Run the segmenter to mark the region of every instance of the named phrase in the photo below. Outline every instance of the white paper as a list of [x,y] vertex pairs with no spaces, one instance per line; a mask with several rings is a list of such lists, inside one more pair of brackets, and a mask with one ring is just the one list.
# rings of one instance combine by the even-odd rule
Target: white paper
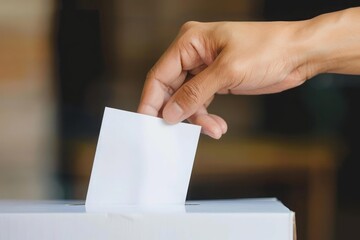
[[159,118],[110,108],[105,109],[88,190],[86,201],[86,208],[100,209],[118,205],[159,205],[184,204],[187,192],[193,164],[200,132],[200,126],[184,123],[169,125]]

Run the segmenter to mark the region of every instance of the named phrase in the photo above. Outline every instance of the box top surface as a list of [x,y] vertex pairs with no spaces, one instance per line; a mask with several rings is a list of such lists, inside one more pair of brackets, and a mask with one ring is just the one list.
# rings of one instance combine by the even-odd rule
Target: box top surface
[[[141,213],[146,212],[176,214],[182,213],[186,214],[201,213],[242,213],[246,214],[257,213],[288,213],[292,212],[279,201],[275,199],[235,199],[233,200],[215,200],[187,201],[185,205],[152,206],[148,206],[144,207],[127,205],[112,206],[107,209],[102,211],[104,213]],[[0,203],[0,214],[17,213],[71,213],[84,214],[88,212],[97,212],[85,208],[84,201],[15,201],[2,201]]]

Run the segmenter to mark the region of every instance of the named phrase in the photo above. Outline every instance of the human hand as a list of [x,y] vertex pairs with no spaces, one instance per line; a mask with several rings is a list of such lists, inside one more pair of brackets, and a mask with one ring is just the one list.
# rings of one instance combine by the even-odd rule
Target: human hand
[[308,20],[296,22],[226,22],[208,23],[188,22],[182,28],[178,36],[147,75],[138,112],[155,116],[163,117],[167,122],[172,124],[188,119],[189,122],[202,126],[202,132],[214,138],[220,138],[227,130],[227,123],[219,116],[208,113],[207,108],[213,99],[215,94],[265,94],[274,93],[298,86],[311,77],[321,72],[325,72],[328,65],[321,56],[322,52],[318,50],[321,40],[326,40],[326,34],[320,34],[319,40],[309,36],[316,30],[314,22]]

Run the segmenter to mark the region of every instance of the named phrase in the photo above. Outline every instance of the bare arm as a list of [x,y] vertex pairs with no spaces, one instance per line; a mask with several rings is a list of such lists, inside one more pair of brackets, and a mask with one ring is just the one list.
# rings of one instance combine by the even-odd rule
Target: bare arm
[[145,114],[163,117],[168,123],[175,123],[187,119],[191,122],[202,126],[202,132],[214,138],[220,138],[227,130],[227,124],[221,117],[207,112],[207,108],[215,94],[264,94],[280,92],[300,85],[308,79],[320,73],[331,73],[360,74],[360,8],[352,8],[347,10],[321,15],[310,20],[290,22],[222,22],[208,23],[188,22],[182,28],[178,36],[150,71],[146,79],[138,111]]

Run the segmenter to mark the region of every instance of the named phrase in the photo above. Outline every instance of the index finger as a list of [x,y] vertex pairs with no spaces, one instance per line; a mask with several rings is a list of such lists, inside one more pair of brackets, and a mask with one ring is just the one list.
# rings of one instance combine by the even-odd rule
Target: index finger
[[154,116],[161,116],[161,110],[163,106],[173,93],[181,86],[185,79],[188,72],[182,69],[180,51],[174,42],[165,52],[158,61],[149,72],[147,75],[144,86],[139,106],[138,107],[138,112],[141,113]]

